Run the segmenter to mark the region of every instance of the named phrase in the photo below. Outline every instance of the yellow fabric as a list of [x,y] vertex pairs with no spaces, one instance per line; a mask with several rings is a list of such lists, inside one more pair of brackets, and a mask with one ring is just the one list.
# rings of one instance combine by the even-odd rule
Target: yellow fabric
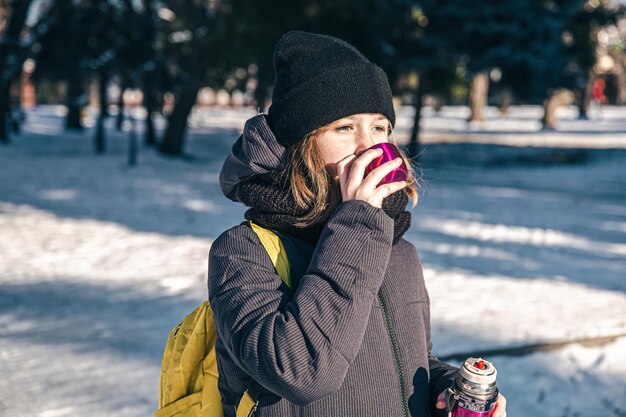
[[[208,301],[205,301],[189,314],[170,332],[163,355],[160,385],[159,409],[154,413],[155,417],[223,417],[221,398],[218,388],[218,372],[215,352],[216,332],[214,318]],[[258,236],[282,280],[291,288],[290,264],[283,245],[279,237],[272,231],[250,222],[253,229]],[[237,412],[237,417],[250,417],[256,409],[256,403],[246,390],[241,400]]]
[[249,417],[253,414],[256,409],[257,403],[252,397],[246,389],[243,395],[237,408],[236,413],[236,417]]
[[285,249],[279,236],[271,231],[260,226],[252,222],[250,222],[253,229],[256,232],[272,261],[278,274],[285,283],[291,288],[291,281],[290,266]]

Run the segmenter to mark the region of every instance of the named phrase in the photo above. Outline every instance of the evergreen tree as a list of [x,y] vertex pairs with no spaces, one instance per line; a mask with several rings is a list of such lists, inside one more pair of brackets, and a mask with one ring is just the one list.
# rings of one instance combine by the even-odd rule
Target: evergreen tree
[[48,79],[54,81],[66,81],[68,86],[66,103],[68,108],[66,127],[72,129],[81,129],[81,111],[87,103],[86,86],[94,75],[98,77],[101,113],[96,124],[95,145],[96,151],[100,153],[105,151],[104,120],[107,114],[106,89],[111,78],[117,74],[127,86],[138,86],[147,61],[153,56],[151,32],[146,35],[143,13],[144,9],[137,10],[131,0],[114,1],[88,0],[53,0],[50,11],[46,15],[46,25],[48,29],[39,41],[36,55],[37,65],[33,78],[37,80]]
[[228,37],[227,16],[232,10],[229,2],[222,0],[210,2],[191,2],[184,0],[169,0],[161,10],[163,16],[168,15],[169,24],[165,27],[166,39],[164,46],[165,64],[174,81],[175,107],[168,118],[168,124],[163,139],[157,149],[162,153],[170,155],[182,155],[184,148],[184,142],[188,116],[195,103],[198,91],[205,83],[209,67],[218,71],[222,65],[224,53],[228,46]]
[[258,71],[253,75],[257,84],[255,95],[257,106],[262,109],[274,77],[272,62],[273,47],[283,34],[290,30],[304,30],[341,37],[354,45],[372,60],[381,46],[371,30],[375,22],[381,19],[376,8],[382,2],[370,0],[358,2],[354,0],[332,1],[297,0],[290,2],[261,2],[249,0],[216,1],[202,6],[187,2],[171,0],[167,3],[172,19],[170,26],[166,51],[168,67],[178,80],[176,91],[176,105],[169,119],[166,134],[159,148],[164,153],[178,155],[183,152],[186,121],[201,86],[207,84],[216,88],[227,86],[231,90],[247,76],[240,79],[233,74],[241,73],[252,64]]
[[55,0],[47,17],[48,30],[40,41],[40,51],[37,56],[37,65],[33,76],[33,80],[40,80],[44,78],[55,80],[65,80],[67,84],[66,103],[68,110],[66,121],[66,129],[82,129],[81,120],[81,109],[86,103],[84,84],[83,58],[89,46],[85,9],[74,4],[72,0]]
[[[423,22],[424,30],[417,42],[421,45],[416,49],[424,56],[434,57],[441,63],[447,62],[459,67],[468,80],[472,80],[472,86],[481,86],[481,95],[473,91],[469,97],[485,104],[487,91],[487,74],[494,68],[500,69],[502,74],[501,84],[512,91],[519,100],[539,103],[548,97],[545,103],[546,109],[553,109],[558,98],[557,91],[564,88],[574,89],[576,77],[580,75],[580,67],[576,62],[576,53],[563,39],[577,14],[585,4],[586,0],[512,0],[508,2],[468,0],[445,1],[439,0],[419,0],[416,13]],[[471,120],[480,120],[479,105],[470,102],[472,110]],[[549,122],[551,113],[546,111],[545,123]],[[433,68],[428,58],[424,67]]]
[[[390,22],[391,30],[385,31],[383,26],[378,31],[378,37],[384,46],[382,50],[387,58],[380,61],[387,63],[385,68],[394,81],[402,75],[416,78],[418,81],[414,88],[412,103],[415,109],[413,124],[408,147],[409,156],[413,162],[417,164],[420,150],[419,137],[423,99],[427,93],[436,94],[441,97],[447,98],[451,97],[453,87],[464,80],[459,80],[459,71],[464,72],[460,64],[463,60],[459,53],[450,50],[447,38],[438,33],[449,29],[435,18],[435,30],[431,30],[431,20],[426,14],[422,4],[412,0],[400,0],[386,4],[382,11],[386,21]],[[436,7],[432,4],[427,6]]]

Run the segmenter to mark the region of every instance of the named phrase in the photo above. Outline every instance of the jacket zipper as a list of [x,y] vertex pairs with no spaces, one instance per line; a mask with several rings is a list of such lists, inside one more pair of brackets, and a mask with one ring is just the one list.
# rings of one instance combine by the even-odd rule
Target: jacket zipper
[[405,378],[400,358],[398,343],[391,319],[386,299],[380,290],[378,296],[388,334],[390,339],[396,372],[400,386],[400,391],[403,409],[403,413],[404,417],[409,417],[408,402],[405,382]]

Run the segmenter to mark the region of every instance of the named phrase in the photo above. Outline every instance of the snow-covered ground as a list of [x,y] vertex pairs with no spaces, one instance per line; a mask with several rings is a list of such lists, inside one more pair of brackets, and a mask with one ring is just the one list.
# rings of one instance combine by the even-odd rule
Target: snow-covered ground
[[[109,130],[108,154],[99,157],[93,153],[92,129],[80,134],[62,131],[62,107],[41,107],[29,112],[23,134],[0,148],[0,292],[0,416],[148,416],[156,406],[161,351],[169,329],[206,295],[206,260],[211,243],[223,230],[242,221],[244,208],[223,198],[217,183],[219,169],[250,110],[199,110],[191,117],[187,159],[164,158],[147,149],[140,149],[139,165],[130,169],[126,164],[127,134]],[[509,401],[508,416],[591,417],[626,416],[626,149],[626,108],[605,108],[590,121],[579,121],[565,108],[557,132],[538,132],[538,108],[514,107],[509,117],[501,118],[488,108],[488,121],[481,127],[468,127],[463,120],[468,109],[452,107],[437,115],[425,108],[425,145],[422,149],[423,188],[407,237],[418,247],[431,297],[434,349],[438,355],[619,335],[610,342],[575,344],[518,357],[502,355],[489,357],[499,370],[499,385]],[[401,142],[411,117],[410,109],[400,109],[397,132]],[[575,137],[585,146],[565,147]],[[596,134],[602,140],[594,145],[588,138]]]

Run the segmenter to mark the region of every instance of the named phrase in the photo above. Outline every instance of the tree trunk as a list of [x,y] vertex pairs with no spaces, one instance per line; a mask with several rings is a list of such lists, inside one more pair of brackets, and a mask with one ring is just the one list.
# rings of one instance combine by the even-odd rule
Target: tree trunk
[[137,166],[138,152],[136,125],[136,120],[131,113],[130,120],[130,124],[129,135],[128,162],[129,166]]
[[584,87],[580,89],[580,95],[578,100],[579,118],[585,120],[589,117],[587,114],[591,104],[592,99],[592,95],[593,85],[596,79],[595,74],[591,69],[587,75],[584,83]]
[[419,83],[414,98],[413,105],[415,109],[414,119],[408,149],[409,157],[416,165],[419,161],[419,153],[420,149],[419,136],[421,117],[421,111],[423,104],[423,99],[428,87],[428,74],[424,72],[420,77]]
[[[0,43],[0,142],[8,143],[8,138],[6,122],[8,112],[11,111],[10,106],[10,90],[12,82],[21,70],[21,59],[17,58],[18,49],[17,42],[23,29],[27,13],[32,0],[25,1],[15,1],[11,3],[12,9],[7,26]],[[16,60],[10,59],[14,55]]]
[[555,112],[557,107],[557,102],[555,94],[552,93],[544,102],[544,114],[542,122],[543,129],[553,129],[556,127]]
[[550,93],[548,98],[544,102],[544,115],[542,121],[543,129],[556,129],[556,112],[557,108],[571,101],[567,92],[563,90],[557,90]]
[[107,94],[108,74],[101,72],[99,78],[99,99],[100,113],[97,121],[95,141],[95,147],[96,153],[101,154],[105,153],[106,145],[104,122],[108,115],[107,106]]
[[170,155],[182,155],[184,146],[184,142],[187,125],[187,119],[195,103],[199,89],[199,85],[189,86],[183,90],[174,106],[172,113],[169,117],[167,129],[162,141],[159,146],[158,150],[162,153]]
[[82,98],[82,87],[80,79],[80,70],[78,69],[72,71],[72,75],[68,79],[68,91],[66,101],[68,112],[66,119],[66,129],[82,130],[81,120]]
[[500,108],[499,108],[501,115],[505,115],[508,114],[509,109],[512,102],[512,93],[510,89],[508,88],[504,88],[501,90],[500,97]]
[[154,87],[154,72],[146,72],[143,83],[144,87],[144,105],[146,109],[146,119],[145,121],[146,125],[144,141],[144,145],[148,146],[152,146],[156,145],[156,134],[154,125],[153,114],[156,110],[157,105],[156,94]]
[[436,94],[434,97],[434,110],[436,114],[439,114],[441,110],[443,107],[444,100],[441,94]]
[[116,119],[116,127],[118,131],[122,131],[122,126],[124,119],[124,107],[123,94],[127,86],[124,78],[123,77],[120,83],[120,92],[117,105],[118,105],[118,113]]
[[145,104],[147,113],[146,118],[146,131],[144,141],[145,146],[153,146],[157,144],[156,138],[156,134],[153,117],[154,107],[146,101]]
[[145,121],[146,125],[144,141],[144,145],[148,146],[152,146],[156,145],[156,134],[154,125],[153,114],[157,106],[157,82],[156,78],[157,66],[155,58],[157,54],[152,45],[155,37],[154,11],[153,6],[153,0],[142,0],[143,10],[141,24],[143,28],[143,36],[152,42],[149,42],[151,51],[151,63],[154,68],[148,68],[145,72],[143,78],[144,105],[147,113]]
[[488,76],[486,72],[480,72],[473,77],[470,88],[469,97],[469,106],[471,112],[469,122],[480,122],[484,121],[483,110],[486,107],[488,94],[489,80]]
[[6,122],[10,110],[9,99],[10,84],[8,81],[0,80],[0,142],[4,143],[8,143],[9,139]]
[[[620,106],[626,105],[626,62],[623,65],[620,60],[617,66],[616,74],[617,100],[616,104]],[[626,61],[626,59],[626,58],[618,58],[618,59]]]

